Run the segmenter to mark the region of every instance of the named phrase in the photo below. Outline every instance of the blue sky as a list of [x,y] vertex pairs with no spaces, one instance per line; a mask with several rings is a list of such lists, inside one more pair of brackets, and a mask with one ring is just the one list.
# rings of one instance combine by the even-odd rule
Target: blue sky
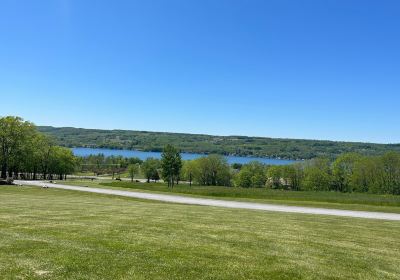
[[208,0],[85,1],[51,0],[32,1],[2,0],[0,6],[0,115],[19,115],[40,125],[69,126],[92,128],[146,130],[215,134],[360,141],[390,143],[400,143],[400,1],[310,0],[306,1]]

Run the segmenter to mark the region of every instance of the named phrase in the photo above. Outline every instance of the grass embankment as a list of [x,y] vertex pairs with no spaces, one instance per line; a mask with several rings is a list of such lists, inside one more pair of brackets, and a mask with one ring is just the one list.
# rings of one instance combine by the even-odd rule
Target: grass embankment
[[[400,196],[388,195],[381,195],[357,193],[317,192],[272,190],[264,188],[251,188],[249,189],[241,188],[206,186],[200,186],[176,185],[173,189],[167,188],[166,184],[160,183],[110,182],[95,181],[88,186],[136,190],[179,194],[183,195],[198,196],[230,200],[245,201],[303,206],[367,211],[374,211],[400,213]],[[88,185],[87,181],[76,181],[72,184],[83,185]]]
[[399,241],[400,223],[384,221],[242,210],[172,204],[53,189],[8,186],[0,188],[0,278],[7,279],[228,279],[400,279],[400,256]]

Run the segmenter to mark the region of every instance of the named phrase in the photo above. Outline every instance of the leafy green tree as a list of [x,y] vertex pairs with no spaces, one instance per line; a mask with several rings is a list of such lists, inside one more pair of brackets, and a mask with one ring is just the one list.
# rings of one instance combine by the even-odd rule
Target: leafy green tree
[[332,171],[334,182],[334,190],[342,192],[347,192],[352,191],[351,180],[354,168],[356,162],[360,160],[361,156],[355,153],[347,153],[339,156],[334,162],[332,166]]
[[133,164],[129,164],[127,169],[130,177],[131,178],[131,182],[133,182],[134,177],[139,173],[139,164],[137,163]]
[[310,161],[309,165],[305,167],[304,172],[304,179],[302,185],[302,187],[306,190],[322,191],[326,191],[330,189],[332,182],[332,177],[330,173],[330,163],[328,159],[324,158],[317,158],[311,161]]
[[199,158],[192,161],[195,166],[193,174],[196,182],[201,185],[214,186],[230,186],[231,184],[232,174],[229,166],[225,158],[221,156],[217,155],[211,155]]
[[128,164],[137,164],[139,165],[143,163],[143,159],[142,161],[141,159],[137,157],[134,157],[130,158],[125,158],[125,160],[127,163]]
[[215,186],[219,185],[228,186],[230,185],[231,177],[230,168],[225,158],[219,155],[209,155],[207,158],[207,163],[208,167],[206,168],[209,172],[209,184]]
[[253,183],[252,179],[253,175],[251,171],[247,168],[242,168],[238,174],[237,173],[234,180],[235,182],[235,186],[244,188],[248,188],[253,187]]
[[299,163],[295,163],[297,164],[285,165],[280,167],[281,171],[281,175],[284,182],[284,185],[286,189],[295,190],[300,190],[301,188],[301,184],[303,180],[304,176],[304,169],[303,164]]
[[252,180],[252,186],[255,187],[264,187],[266,183],[266,169],[264,165],[259,162],[255,161],[253,161],[246,165],[246,169],[247,168],[251,171],[252,175],[251,182]]
[[329,187],[331,183],[331,179],[329,175],[325,172],[315,167],[309,167],[305,169],[305,178],[303,182],[303,188],[306,190],[321,191],[325,191],[329,190]]
[[400,153],[396,152],[388,152],[383,155],[380,159],[383,171],[382,186],[382,192],[392,194],[400,194]]
[[359,192],[372,192],[377,193],[381,192],[380,188],[381,184],[380,179],[383,175],[383,171],[378,162],[380,158],[376,157],[363,157],[354,163],[353,170],[350,180],[351,184],[353,190]]
[[192,182],[196,172],[196,162],[192,160],[188,160],[183,163],[182,171],[182,175],[185,180],[189,181],[189,185],[192,186]]
[[180,172],[182,167],[182,162],[180,154],[176,148],[171,145],[166,145],[164,148],[162,155],[161,164],[162,174],[162,178],[168,183],[168,187],[174,188],[173,187],[176,181],[180,180],[179,179]]
[[264,165],[259,162],[255,161],[254,161],[247,164],[243,165],[241,169],[237,175],[236,176],[235,181],[235,185],[241,187],[264,187],[266,182],[266,170]]
[[71,150],[63,147],[55,146],[51,151],[50,155],[49,174],[51,180],[54,179],[53,175],[57,176],[59,180],[65,179],[67,174],[71,174],[75,170],[76,164],[76,159]]
[[194,162],[196,168],[194,174],[194,178],[197,183],[201,185],[210,185],[210,168],[209,166],[207,157],[202,157],[197,159],[196,159],[192,162]]
[[351,183],[355,191],[362,192],[367,192],[387,194],[400,194],[400,153],[394,152],[389,152],[381,156],[363,157],[355,163],[353,172],[351,178]]
[[232,166],[233,169],[240,170],[242,168],[243,164],[239,163],[233,163]]
[[268,166],[267,173],[268,181],[269,185],[273,188],[280,188],[282,184],[281,182],[282,174],[282,168],[279,166],[270,166],[269,168]]
[[142,166],[142,170],[144,175],[147,179],[148,184],[149,183],[151,179],[156,181],[159,180],[159,175],[158,170],[160,167],[160,160],[153,158],[148,158],[143,162]]
[[25,154],[30,155],[27,159],[27,171],[32,172],[32,180],[36,180],[39,172],[43,174],[48,172],[44,172],[44,167],[48,167],[49,156],[50,154],[49,150],[53,143],[48,137],[42,134],[37,133],[31,140],[30,144],[27,148],[31,150]]
[[51,160],[51,156],[55,147],[56,147],[53,141],[47,137],[43,135],[38,137],[37,141],[35,144],[35,152],[34,157],[36,157],[36,161],[40,164],[38,168],[42,174],[42,178],[45,179],[47,178],[47,175],[50,171]]
[[7,171],[9,177],[12,177],[12,172],[17,170],[22,154],[23,148],[26,144],[29,139],[29,137],[35,134],[35,128],[33,124],[29,122],[23,120],[22,118],[18,117],[7,116],[7,117],[0,118],[0,152],[1,174],[1,178],[7,178]]

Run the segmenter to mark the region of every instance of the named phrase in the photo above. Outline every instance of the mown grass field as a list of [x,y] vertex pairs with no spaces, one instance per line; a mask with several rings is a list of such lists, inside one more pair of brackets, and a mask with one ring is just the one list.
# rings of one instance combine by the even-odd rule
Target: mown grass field
[[279,213],[171,204],[118,197],[61,190],[30,187],[1,186],[0,191],[0,278],[5,279],[364,279],[400,279],[400,223],[396,222],[308,215]]
[[171,193],[183,195],[207,197],[220,199],[266,203],[316,207],[338,209],[385,212],[400,213],[400,196],[390,195],[381,195],[357,193],[319,192],[273,190],[265,188],[252,188],[248,189],[244,188],[220,187],[212,186],[207,187],[203,186],[194,186],[190,187],[186,184],[181,184],[176,186],[170,190],[164,183],[153,183],[119,182],[108,180],[97,180],[93,181],[83,180],[70,180],[62,183],[76,185],[98,187],[116,189],[128,189],[136,191]]

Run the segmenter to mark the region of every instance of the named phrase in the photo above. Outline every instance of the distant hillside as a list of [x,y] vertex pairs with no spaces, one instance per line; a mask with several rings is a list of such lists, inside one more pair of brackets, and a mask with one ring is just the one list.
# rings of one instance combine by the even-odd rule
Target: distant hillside
[[68,147],[81,147],[104,148],[137,150],[148,151],[161,151],[166,144],[170,143],[178,147],[182,152],[205,153],[214,153],[226,155],[254,156],[263,157],[293,159],[309,159],[318,156],[325,156],[334,157],[345,152],[358,152],[364,154],[381,154],[389,150],[393,150],[400,151],[400,144],[386,145],[388,144],[379,144],[329,141],[311,140],[267,138],[261,137],[231,136],[217,136],[193,134],[154,132],[119,130],[106,130],[74,128],[68,127],[58,128],[46,126],[39,126],[38,130],[54,137],[60,145]]

